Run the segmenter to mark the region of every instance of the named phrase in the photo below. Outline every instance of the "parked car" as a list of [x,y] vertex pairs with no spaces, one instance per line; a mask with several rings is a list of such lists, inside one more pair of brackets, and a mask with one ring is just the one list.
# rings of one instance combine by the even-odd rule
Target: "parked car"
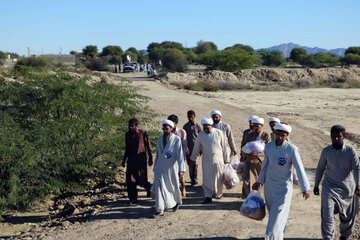
[[128,62],[124,64],[123,67],[123,71],[124,73],[129,72],[135,72],[137,64],[137,62]]

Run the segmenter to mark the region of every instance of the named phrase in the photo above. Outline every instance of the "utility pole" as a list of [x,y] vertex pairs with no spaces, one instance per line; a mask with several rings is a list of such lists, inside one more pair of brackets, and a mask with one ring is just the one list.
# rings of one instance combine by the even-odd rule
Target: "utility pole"
[[31,56],[30,47],[27,47],[28,53],[28,57],[30,57]]

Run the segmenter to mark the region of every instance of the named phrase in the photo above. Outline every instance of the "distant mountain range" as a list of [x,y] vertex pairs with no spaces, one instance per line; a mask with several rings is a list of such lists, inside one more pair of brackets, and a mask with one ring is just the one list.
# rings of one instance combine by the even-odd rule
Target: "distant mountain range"
[[326,49],[316,47],[310,48],[312,47],[301,46],[297,44],[293,43],[289,42],[291,43],[286,43],[275,46],[274,46],[267,48],[264,49],[268,50],[278,50],[282,52],[284,57],[289,57],[290,55],[290,53],[293,48],[302,48],[306,50],[307,54],[317,53],[322,52],[329,52],[335,54],[339,56],[344,56],[345,54],[346,49],[344,48],[340,48],[328,50]]

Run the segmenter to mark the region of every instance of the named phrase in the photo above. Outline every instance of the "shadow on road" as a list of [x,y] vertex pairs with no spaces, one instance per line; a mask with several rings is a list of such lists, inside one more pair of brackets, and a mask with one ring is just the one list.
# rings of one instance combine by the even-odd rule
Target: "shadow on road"
[[[100,219],[132,219],[151,218],[154,212],[154,200],[145,197],[142,189],[138,189],[140,194],[139,195],[138,204],[134,206],[135,205],[129,205],[129,200],[125,198],[114,202],[102,204],[108,209],[96,216],[92,217],[89,221],[94,221]],[[238,211],[243,201],[241,198],[241,194],[233,193],[224,193],[224,198],[220,199],[213,199],[213,202],[209,204],[202,204],[203,199],[204,201],[202,186],[187,186],[187,194],[186,198],[183,198],[183,204],[179,207],[179,211],[184,210],[231,210]],[[231,201],[226,201],[227,197],[233,198],[237,198],[239,200]],[[172,211],[171,209],[168,211]]]

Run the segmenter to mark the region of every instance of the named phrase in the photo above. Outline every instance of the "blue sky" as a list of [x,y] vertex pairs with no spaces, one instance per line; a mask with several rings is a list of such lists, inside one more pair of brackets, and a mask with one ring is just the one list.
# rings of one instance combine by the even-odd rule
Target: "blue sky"
[[43,0],[0,0],[0,50],[18,53],[22,55],[26,54],[29,46],[33,54],[50,53],[67,53],[71,50],[80,51],[87,45],[97,45],[100,51],[105,45],[119,45],[125,50],[130,47],[145,49],[150,42],[177,41],[188,47],[194,47],[199,40],[212,41],[221,49],[239,43],[250,45],[255,49],[269,47],[283,43],[291,42],[310,47],[318,47],[330,49],[354,46],[360,46],[360,0],[330,0],[278,1],[262,0],[254,1],[232,0],[227,1],[197,0],[168,1],[162,0],[135,0],[129,1],[119,0],[115,1],[111,0],[63,0],[59,1]]

